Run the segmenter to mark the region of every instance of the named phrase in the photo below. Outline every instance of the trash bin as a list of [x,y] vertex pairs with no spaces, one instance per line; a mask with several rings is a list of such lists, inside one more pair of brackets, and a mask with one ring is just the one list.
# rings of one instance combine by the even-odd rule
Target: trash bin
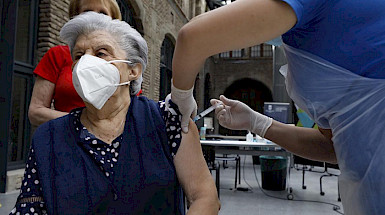
[[287,166],[287,158],[286,158],[282,156],[274,156],[262,155],[258,158],[260,159],[261,169],[262,183],[262,187],[263,189],[276,191],[285,190],[286,186]]

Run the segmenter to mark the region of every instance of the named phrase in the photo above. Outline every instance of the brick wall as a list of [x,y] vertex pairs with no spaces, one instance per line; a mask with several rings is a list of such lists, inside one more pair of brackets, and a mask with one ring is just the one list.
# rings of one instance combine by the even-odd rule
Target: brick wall
[[39,25],[37,47],[37,58],[39,61],[48,50],[50,48],[57,45],[62,44],[59,37],[59,33],[61,28],[68,20],[68,10],[69,0],[41,0],[39,6]]

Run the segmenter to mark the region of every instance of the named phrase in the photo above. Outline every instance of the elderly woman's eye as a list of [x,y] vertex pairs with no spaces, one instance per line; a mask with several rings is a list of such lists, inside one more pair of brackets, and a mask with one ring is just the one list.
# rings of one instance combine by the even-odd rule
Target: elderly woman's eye
[[105,53],[101,52],[97,52],[96,55],[96,56],[101,58],[107,56]]

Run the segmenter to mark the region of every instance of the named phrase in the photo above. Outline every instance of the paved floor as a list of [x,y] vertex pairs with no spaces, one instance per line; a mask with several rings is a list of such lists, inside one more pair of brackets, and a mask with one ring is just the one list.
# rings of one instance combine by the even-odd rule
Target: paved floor
[[[306,172],[305,179],[305,183],[308,189],[302,189],[302,172],[294,169],[291,170],[290,185],[293,190],[293,200],[287,200],[287,191],[268,191],[260,189],[257,180],[261,183],[261,179],[260,166],[255,164],[253,169],[251,156],[242,156],[241,159],[242,178],[240,187],[248,188],[248,191],[239,191],[233,189],[234,185],[235,164],[230,162],[228,164],[229,168],[224,169],[220,168],[221,179],[220,183],[221,187],[220,192],[221,207],[220,215],[257,215],[261,214],[278,215],[289,215],[293,214],[308,215],[316,215],[337,214],[344,211],[342,210],[335,212],[332,203],[342,208],[341,203],[337,201],[337,177],[324,177],[323,182],[324,197],[320,195],[319,179],[322,174],[313,172]],[[18,191],[5,194],[0,194],[0,215],[8,214],[12,209],[18,195]],[[331,169],[330,172],[339,173],[339,171]],[[315,166],[315,170],[324,170]],[[266,195],[275,196],[270,197]]]
[[[260,189],[261,179],[260,165],[252,165],[252,156],[241,156],[241,164],[242,174],[240,187],[250,189],[247,191],[234,190],[235,165],[229,163],[230,168],[220,170],[221,180],[220,182],[221,186],[220,192],[221,208],[220,215],[258,215],[262,214],[277,215],[315,215],[336,214],[343,213],[341,202],[338,202],[338,196],[337,177],[324,177],[322,181],[322,185],[325,196],[320,196],[320,179],[321,173],[312,172],[306,171],[305,176],[305,181],[306,189],[302,189],[302,172],[291,168],[290,183],[290,187],[292,187],[293,200],[287,200],[287,191],[269,191]],[[333,210],[333,204],[341,208],[338,212]],[[329,171],[339,175],[339,170],[331,169]],[[314,170],[323,171],[324,169],[320,167],[315,167]]]
[[0,203],[1,205],[0,210],[0,214],[2,215],[9,214],[10,212],[13,208],[15,204],[17,198],[19,194],[19,191],[12,191],[14,192],[6,193],[7,194],[0,193]]

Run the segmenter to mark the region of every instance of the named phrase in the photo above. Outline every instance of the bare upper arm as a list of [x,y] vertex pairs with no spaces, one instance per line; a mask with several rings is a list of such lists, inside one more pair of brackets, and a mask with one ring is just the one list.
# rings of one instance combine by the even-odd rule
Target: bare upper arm
[[45,107],[50,108],[55,88],[55,84],[39,76],[37,76],[34,86],[31,100],[30,109],[32,108]]
[[289,5],[282,1],[266,0],[244,0],[240,1],[236,1],[229,5],[219,8],[196,17],[181,30],[182,38],[185,30],[190,35],[192,40],[196,41],[201,44],[198,50],[203,53],[205,58],[223,51],[232,50],[240,48],[248,47],[265,42],[285,33],[289,30],[296,24],[297,20],[295,12]]
[[194,18],[179,31],[174,53],[173,64],[173,83],[176,88],[185,90],[189,89],[193,86],[196,75],[199,71],[206,59],[212,55],[227,51],[249,47],[260,44],[275,38],[291,29],[297,23],[297,18],[293,9],[287,4],[281,1],[271,0],[244,0],[240,1],[236,1],[228,5],[200,15]]
[[67,113],[51,109],[51,104],[54,93],[55,88],[55,84],[47,80],[37,76],[34,87],[28,114],[31,124],[35,125],[39,125],[50,120],[66,115]]
[[326,129],[318,128],[318,129],[323,136],[327,139],[329,143],[332,143],[332,137],[333,137],[331,129]]
[[190,118],[189,129],[188,133],[182,133],[182,139],[181,144],[174,159],[174,162],[179,180],[183,188],[186,193],[189,200],[195,200],[198,196],[207,194],[212,195],[214,192],[214,198],[216,195],[216,191],[214,182],[209,171],[202,152],[200,141],[197,128],[194,122]]

